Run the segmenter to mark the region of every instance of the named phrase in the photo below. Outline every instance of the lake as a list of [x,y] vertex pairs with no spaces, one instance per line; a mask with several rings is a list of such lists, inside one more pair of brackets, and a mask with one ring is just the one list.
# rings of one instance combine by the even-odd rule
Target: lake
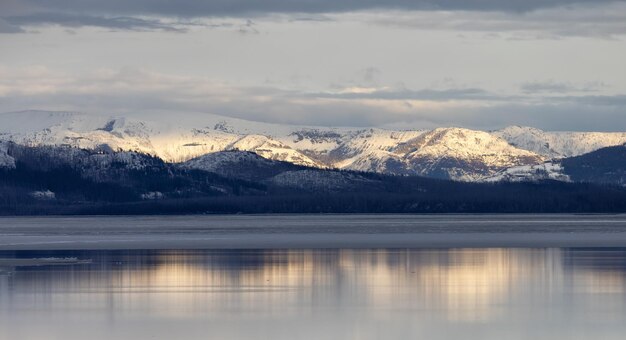
[[0,339],[381,339],[623,339],[626,329],[626,217],[619,215],[513,215],[437,216],[355,215],[287,216],[193,216],[153,217],[0,218]]

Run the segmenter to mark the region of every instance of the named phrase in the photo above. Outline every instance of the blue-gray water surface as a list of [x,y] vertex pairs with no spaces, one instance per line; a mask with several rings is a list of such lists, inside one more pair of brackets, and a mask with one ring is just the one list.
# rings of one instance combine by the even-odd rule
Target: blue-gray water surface
[[[16,238],[2,246],[3,235],[21,236],[20,245],[28,244],[29,232],[18,232],[14,224],[5,221],[0,224],[0,340],[39,339],[360,339],[623,339],[626,332],[626,248],[587,246],[532,246],[532,238],[522,246],[446,246],[384,247],[370,248],[328,247],[253,249],[89,249],[82,243],[66,243],[79,249],[58,249],[58,243],[41,250],[42,231],[37,229],[36,249],[13,249]],[[585,228],[567,223],[564,234],[585,238]],[[599,234],[620,235],[624,223],[611,227],[603,226]],[[34,223],[45,230],[46,218]],[[68,235],[68,230],[56,230],[49,233]],[[474,236],[480,239],[485,230],[480,229]],[[416,234],[405,229],[399,236]],[[20,219],[17,224],[32,225]],[[49,225],[63,224],[57,220]]]

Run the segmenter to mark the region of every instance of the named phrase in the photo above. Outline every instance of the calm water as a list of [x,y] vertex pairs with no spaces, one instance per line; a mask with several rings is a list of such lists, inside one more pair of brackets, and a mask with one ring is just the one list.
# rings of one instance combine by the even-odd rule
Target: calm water
[[[624,339],[626,332],[626,248],[419,248],[413,249],[240,250],[166,250],[0,251],[4,264],[0,271],[0,339],[335,339]],[[89,264],[45,266],[25,266],[7,259],[44,257],[91,259]]]

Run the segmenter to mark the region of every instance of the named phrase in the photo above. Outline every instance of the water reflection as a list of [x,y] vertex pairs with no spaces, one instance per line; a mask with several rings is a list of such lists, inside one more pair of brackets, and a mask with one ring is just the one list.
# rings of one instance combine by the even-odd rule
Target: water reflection
[[499,249],[324,250],[165,251],[27,252],[1,253],[0,257],[72,257],[93,259],[91,264],[48,267],[16,267],[0,272],[0,338],[9,339],[63,338],[76,340],[87,334],[91,339],[120,338],[168,338],[172,337],[230,339],[368,339],[413,338],[428,335],[429,339],[444,339],[457,336],[481,338],[586,338],[591,330],[608,338],[618,339],[626,330],[626,249]]

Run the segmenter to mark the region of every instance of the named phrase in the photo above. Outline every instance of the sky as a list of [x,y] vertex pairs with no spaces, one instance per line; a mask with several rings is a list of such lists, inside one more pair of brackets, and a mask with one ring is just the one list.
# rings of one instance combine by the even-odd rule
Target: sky
[[578,0],[174,0],[0,0],[0,112],[34,109],[67,110],[106,115],[128,115],[148,119],[164,115],[209,113],[257,121],[304,125],[404,128],[431,128],[441,126],[457,126],[480,129],[495,129],[511,125],[526,125],[548,130],[626,131],[626,1]]

